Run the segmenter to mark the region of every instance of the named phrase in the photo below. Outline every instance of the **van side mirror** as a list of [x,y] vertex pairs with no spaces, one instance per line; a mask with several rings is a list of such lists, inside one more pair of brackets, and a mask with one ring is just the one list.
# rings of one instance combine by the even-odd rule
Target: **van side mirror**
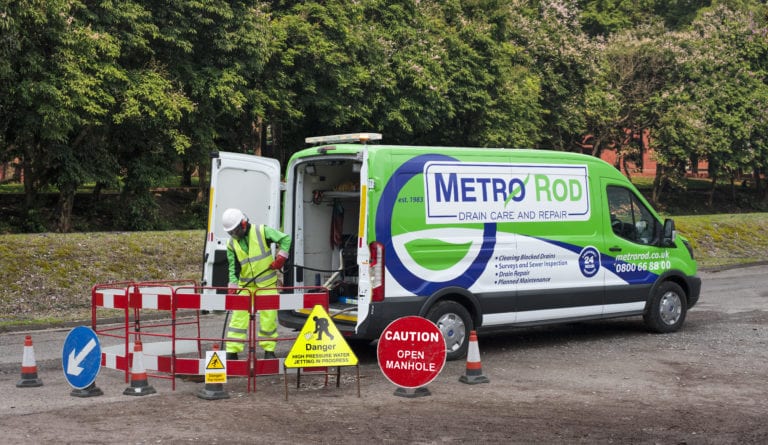
[[674,221],[671,219],[665,219],[664,221],[662,233],[661,245],[665,247],[669,247],[674,246],[675,242],[676,233]]

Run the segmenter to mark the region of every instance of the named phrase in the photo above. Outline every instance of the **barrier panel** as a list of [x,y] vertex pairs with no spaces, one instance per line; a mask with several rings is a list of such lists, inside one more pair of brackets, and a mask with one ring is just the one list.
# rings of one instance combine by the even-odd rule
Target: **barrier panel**
[[[119,344],[103,347],[101,365],[107,368],[124,371],[127,384],[135,342],[142,341],[144,363],[148,376],[170,379],[175,390],[177,375],[204,375],[206,366],[202,344],[208,342],[242,341],[248,353],[245,359],[227,361],[227,376],[247,377],[248,392],[256,387],[256,376],[284,373],[283,358],[257,360],[255,352],[259,339],[257,335],[258,310],[293,310],[309,308],[320,305],[328,311],[328,290],[322,287],[271,288],[259,290],[260,295],[255,295],[248,289],[230,289],[198,285],[191,281],[176,281],[120,282],[94,285],[92,289],[92,328],[99,336],[118,339]],[[199,315],[203,311],[248,311],[251,316],[246,340],[230,340],[222,337],[202,336]],[[99,327],[97,312],[99,308],[123,310],[123,326]],[[193,334],[180,335],[179,327],[190,325]],[[269,338],[273,341],[295,341],[296,337]],[[156,312],[154,318],[143,315],[146,311]],[[185,318],[179,317],[182,312],[190,312],[192,316]],[[311,371],[325,372],[327,369],[313,368]]]
[[[171,281],[121,282],[95,285],[92,289],[92,328],[97,335],[119,339],[121,344],[102,348],[102,367],[124,371],[126,384],[129,380],[130,365],[133,359],[133,350],[136,341],[143,341],[145,345],[143,350],[144,360],[147,370],[157,371],[146,375],[158,378],[173,379],[172,358],[179,352],[200,354],[200,342],[190,342],[180,343],[173,340],[179,324],[194,324],[199,332],[199,312],[189,321],[177,322],[177,312],[172,310],[175,290],[181,286],[195,285],[193,280],[176,280]],[[123,309],[123,326],[104,327],[99,328],[97,308],[114,309]],[[164,341],[147,342],[142,336],[152,339],[159,338]],[[175,390],[175,379],[173,385]]]
[[[128,302],[129,287],[136,283],[131,282],[119,282],[103,284],[97,284],[92,287],[92,314],[91,327],[99,336],[106,337],[111,337],[122,339],[125,346],[125,351],[123,355],[118,354],[119,348],[111,347],[109,351],[105,351],[106,348],[102,348],[101,366],[104,367],[125,371],[126,379],[127,384],[129,366],[128,357],[128,325],[129,321]],[[105,328],[99,329],[97,325],[97,308],[116,309],[122,309],[124,312],[124,327],[119,327]]]

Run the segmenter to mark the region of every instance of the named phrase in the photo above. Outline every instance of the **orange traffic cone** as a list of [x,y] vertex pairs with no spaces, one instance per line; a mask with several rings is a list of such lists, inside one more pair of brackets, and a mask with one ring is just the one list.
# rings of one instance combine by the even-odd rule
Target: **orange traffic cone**
[[477,338],[476,331],[472,330],[470,334],[466,367],[466,374],[460,377],[458,381],[469,384],[489,383],[489,379],[483,375]]
[[[209,400],[227,399],[231,396],[223,389],[223,383],[208,383],[208,377],[206,374],[206,382],[203,388],[196,393],[197,397],[202,399]],[[213,351],[220,351],[219,343],[213,343]]]
[[141,341],[137,340],[135,343],[131,371],[131,378],[130,387],[126,388],[123,393],[125,395],[140,396],[153,394],[157,391],[148,383],[147,374],[143,362],[143,349]]
[[38,377],[33,345],[31,336],[27,335],[25,338],[23,353],[21,375],[21,380],[15,385],[18,387],[38,387],[43,385],[42,380]]

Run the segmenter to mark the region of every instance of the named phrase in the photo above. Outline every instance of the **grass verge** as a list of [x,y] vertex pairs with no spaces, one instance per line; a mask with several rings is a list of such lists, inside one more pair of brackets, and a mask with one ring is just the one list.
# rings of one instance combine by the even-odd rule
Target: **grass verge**
[[92,233],[0,235],[0,330],[6,330],[15,326],[35,326],[51,327],[91,319],[91,289],[95,284],[122,281],[185,280],[200,281],[204,230],[158,232],[96,232]]
[[675,217],[676,227],[678,231],[691,241],[700,268],[709,268],[722,267],[761,262],[766,260],[766,253],[768,249],[768,213],[750,213],[746,214],[731,214]]
[[[90,320],[91,289],[94,284],[124,281],[179,280],[200,281],[204,232],[199,230],[155,232],[107,232],[64,234],[52,234],[0,235],[0,331],[20,328],[52,327]],[[764,261],[768,247],[768,213],[683,216],[675,217],[678,231],[691,241],[700,268],[728,267]],[[115,317],[115,311],[100,310],[98,317]]]

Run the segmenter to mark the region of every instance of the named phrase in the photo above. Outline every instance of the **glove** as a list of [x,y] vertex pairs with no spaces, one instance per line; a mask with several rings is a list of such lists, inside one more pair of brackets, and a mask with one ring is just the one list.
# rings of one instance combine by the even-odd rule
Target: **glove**
[[287,252],[285,252],[281,250],[282,251],[279,251],[275,260],[271,263],[270,268],[274,270],[277,270],[282,268],[286,261],[288,257],[288,256]]

